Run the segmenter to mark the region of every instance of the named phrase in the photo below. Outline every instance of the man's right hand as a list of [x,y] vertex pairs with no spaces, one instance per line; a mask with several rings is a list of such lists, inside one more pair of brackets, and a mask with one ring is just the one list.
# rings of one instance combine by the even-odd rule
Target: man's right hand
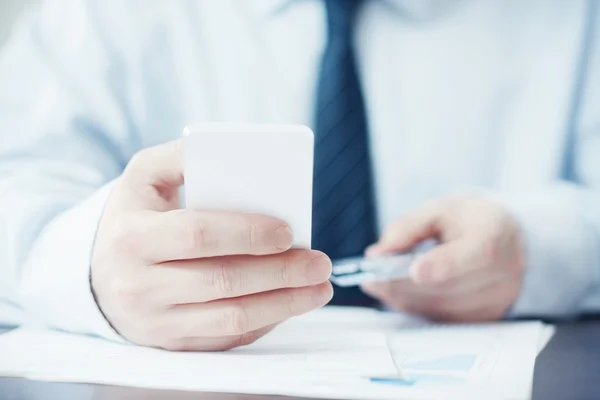
[[143,150],[134,156],[114,187],[101,219],[92,258],[92,287],[100,308],[113,327],[125,338],[137,344],[174,350],[223,350],[251,343],[269,331],[277,324],[289,318],[323,306],[331,299],[333,291],[328,279],[331,272],[331,262],[324,253],[308,250],[290,250],[293,234],[286,222],[262,215],[186,210],[179,209],[179,188],[183,183],[183,177],[181,141],[175,141]]

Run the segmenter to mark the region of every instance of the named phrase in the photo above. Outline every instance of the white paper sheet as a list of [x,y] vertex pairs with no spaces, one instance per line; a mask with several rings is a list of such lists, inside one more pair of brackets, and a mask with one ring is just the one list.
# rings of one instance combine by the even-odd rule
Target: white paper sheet
[[542,329],[540,332],[539,340],[538,353],[540,353],[546,346],[549,343],[555,332],[555,327],[552,325],[543,325]]
[[[97,339],[24,327],[0,337],[0,375],[22,376],[41,380],[101,383],[140,387],[221,392],[276,394],[310,397],[347,399],[429,399],[457,397],[526,399],[530,396],[535,358],[542,344],[550,335],[543,324],[536,322],[466,326],[434,326],[425,324],[422,320],[368,310],[328,308],[289,321],[255,344],[233,351],[222,353],[175,353],[107,342]],[[412,382],[373,382],[372,378],[394,376],[396,364],[412,378]]]

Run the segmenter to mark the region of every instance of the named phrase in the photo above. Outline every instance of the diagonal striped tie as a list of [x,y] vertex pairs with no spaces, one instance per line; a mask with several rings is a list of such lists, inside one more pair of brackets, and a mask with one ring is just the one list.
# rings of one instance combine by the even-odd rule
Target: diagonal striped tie
[[[313,248],[323,251],[333,259],[362,254],[366,247],[376,240],[372,181],[368,142],[368,134],[364,103],[355,61],[352,39],[354,18],[363,0],[323,0],[327,10],[328,42],[322,60],[317,97],[314,179],[313,216]],[[331,304],[371,306],[375,302],[356,288],[336,288]]]

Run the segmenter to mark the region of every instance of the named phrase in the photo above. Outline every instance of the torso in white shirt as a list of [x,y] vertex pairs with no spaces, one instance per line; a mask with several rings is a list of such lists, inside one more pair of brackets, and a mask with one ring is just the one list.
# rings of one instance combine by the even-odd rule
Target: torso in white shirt
[[[598,53],[599,41],[589,43],[591,1],[579,0],[453,0],[367,0],[356,27],[356,43],[360,73],[367,104],[374,165],[380,229],[396,217],[429,198],[471,188],[488,189],[504,194],[526,192],[571,179],[571,153],[578,150],[577,166],[588,165],[600,154],[600,140],[592,134],[600,122],[600,113],[588,111],[600,102],[600,90],[579,92],[585,51]],[[324,7],[319,0],[255,0],[135,1],[92,3],[95,23],[109,52],[109,59],[88,61],[108,64],[109,78],[118,95],[115,103],[139,136],[136,146],[143,147],[179,137],[186,123],[204,121],[246,121],[312,124],[319,60],[326,44]],[[78,33],[89,29],[75,20],[47,22],[64,25],[65,39],[77,48]],[[597,88],[600,70],[586,86]],[[585,177],[600,183],[600,172]]]
[[[377,188],[380,226],[426,199],[463,188],[480,187],[516,191],[544,185],[560,177],[578,73],[586,22],[586,1],[455,1],[450,8],[433,1],[427,15],[414,15],[402,7],[402,1],[368,1],[358,23],[356,39],[362,80],[367,102]],[[136,101],[137,122],[147,145],[179,136],[182,126],[191,121],[262,121],[312,124],[319,59],[325,43],[323,7],[319,1],[189,1],[189,9],[180,2],[164,3],[142,10],[140,18],[150,28],[134,32],[127,59],[140,74],[140,96]],[[434,5],[443,9],[436,13]]]

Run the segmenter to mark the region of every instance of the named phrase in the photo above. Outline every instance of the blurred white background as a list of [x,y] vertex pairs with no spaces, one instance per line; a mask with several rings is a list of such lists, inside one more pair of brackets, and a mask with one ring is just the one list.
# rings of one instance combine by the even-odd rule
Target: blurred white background
[[25,8],[30,5],[39,1],[40,0],[0,0],[0,47],[4,44],[10,33],[11,28],[15,20]]
[[[14,23],[25,9],[29,6],[40,1],[41,0],[0,0],[0,53],[2,48],[9,36]],[[8,239],[6,232],[6,228],[0,219],[0,264],[5,263],[6,261],[7,251],[3,248]],[[10,315],[3,315],[7,322],[14,318]],[[8,293],[9,287],[0,289],[0,293]],[[2,145],[2,132],[0,132],[0,148]],[[8,285],[8,282],[0,282],[0,286],[4,285]],[[0,197],[2,190],[0,187]]]

